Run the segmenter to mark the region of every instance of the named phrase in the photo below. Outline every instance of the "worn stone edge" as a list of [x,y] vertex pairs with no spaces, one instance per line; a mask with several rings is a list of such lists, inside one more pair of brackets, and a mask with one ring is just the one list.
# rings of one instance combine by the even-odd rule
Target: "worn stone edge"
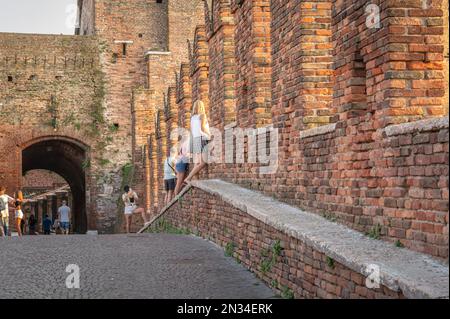
[[302,139],[309,137],[326,134],[332,132],[336,130],[336,123],[332,123],[332,124],[325,125],[301,131],[299,136],[301,140]]
[[[294,228],[295,226],[290,227],[287,223],[279,222],[270,219],[267,215],[265,216],[259,212],[248,207],[246,203],[240,200],[236,200],[222,193],[218,190],[208,185],[208,182],[217,182],[230,184],[219,180],[210,180],[208,181],[193,181],[192,186],[212,194],[218,196],[223,200],[238,209],[250,215],[268,225],[272,227],[302,241],[351,269],[365,276],[368,276],[367,269],[368,264],[352,261],[341,254],[329,248],[326,243],[321,243],[319,239],[312,238],[307,234],[298,233]],[[393,291],[397,291],[401,290],[404,295],[409,298],[449,298],[448,285],[446,289],[438,292],[428,291],[416,286],[398,273],[395,273],[395,269],[390,269],[387,267],[390,271],[381,271],[380,278],[381,283]],[[357,238],[368,240],[362,234],[343,225],[333,223],[317,215],[302,211],[302,213],[311,214],[315,217],[323,219],[323,223],[330,223],[335,227],[339,227],[344,232],[349,232]],[[388,243],[376,241],[375,245],[388,245]],[[291,208],[299,209],[280,202],[280,205],[284,205]],[[240,187],[235,184],[234,187]],[[424,258],[430,258],[424,255]]]
[[449,128],[449,120],[448,116],[440,118],[432,118],[411,122],[387,126],[384,130],[385,135],[389,137],[398,135],[407,134],[415,132],[421,132],[437,130]]
[[168,205],[167,205],[156,215],[146,224],[136,233],[141,234],[144,232],[153,225],[154,222],[160,218],[166,213],[168,212],[170,208],[182,198],[192,187],[192,186],[193,185],[189,184],[187,186],[182,189],[182,191],[170,201]]

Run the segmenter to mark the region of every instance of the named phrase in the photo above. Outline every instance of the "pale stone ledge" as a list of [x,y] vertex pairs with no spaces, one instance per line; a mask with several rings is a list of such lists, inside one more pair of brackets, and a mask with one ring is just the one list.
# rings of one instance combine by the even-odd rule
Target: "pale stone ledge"
[[117,44],[132,44],[135,43],[131,40],[114,40],[114,43]]
[[389,126],[384,129],[385,134],[389,137],[397,135],[407,134],[415,132],[422,132],[429,131],[438,130],[446,128],[449,128],[449,120],[448,116],[440,118],[433,118],[421,120],[418,121],[399,124]]
[[154,55],[169,55],[172,53],[169,51],[147,51],[145,54],[145,56]]
[[317,127],[305,130],[300,132],[300,139],[303,139],[308,137],[326,134],[332,132],[336,130],[336,123],[332,123],[334,124],[330,124]]
[[[349,268],[368,277],[369,273],[369,265],[379,265],[381,283],[393,291],[401,291],[408,298],[449,298],[449,271],[448,266],[426,255],[403,248],[397,248],[392,243],[371,239],[366,236],[343,225],[329,221],[321,216],[303,211],[256,192],[219,180],[192,181],[192,186],[219,197],[230,205],[279,230],[311,246]],[[178,199],[174,199],[171,205]]]

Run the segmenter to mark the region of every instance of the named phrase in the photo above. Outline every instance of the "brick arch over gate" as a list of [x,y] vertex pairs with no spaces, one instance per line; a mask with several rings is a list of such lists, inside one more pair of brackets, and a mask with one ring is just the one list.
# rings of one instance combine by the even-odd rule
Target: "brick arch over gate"
[[29,171],[36,169],[43,169],[55,172],[64,178],[69,184],[73,198],[73,205],[72,210],[74,218],[73,221],[73,230],[77,233],[85,233],[88,229],[93,229],[88,217],[87,207],[86,192],[88,187],[89,173],[86,169],[86,164],[90,158],[89,146],[78,140],[63,136],[47,136],[30,140],[20,145],[20,159],[22,175]]

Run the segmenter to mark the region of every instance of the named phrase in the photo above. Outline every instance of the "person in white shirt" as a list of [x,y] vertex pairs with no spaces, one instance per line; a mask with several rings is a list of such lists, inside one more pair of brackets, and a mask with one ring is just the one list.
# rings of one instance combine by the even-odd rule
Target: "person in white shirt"
[[23,204],[27,202],[23,199],[23,191],[19,190],[16,195],[16,199],[14,204],[15,206],[15,215],[16,227],[18,235],[20,238],[22,235],[22,228],[21,228],[23,217],[24,219],[24,214],[22,210]]
[[126,220],[126,233],[130,233],[131,224],[132,222],[132,218],[133,214],[141,214],[144,221],[144,224],[147,224],[147,217],[144,208],[139,208],[137,204],[138,197],[135,191],[133,191],[127,184],[124,188],[124,192],[125,192],[122,196],[122,200],[124,203],[124,212]]
[[193,106],[191,118],[192,151],[194,158],[194,167],[188,176],[185,180],[188,184],[207,164],[205,158],[208,154],[208,145],[211,139],[211,135],[206,113],[204,103],[201,101],[196,101]]
[[62,202],[62,206],[58,208],[58,217],[60,224],[60,226],[64,235],[68,235],[69,234],[70,226],[71,214],[71,210],[67,205],[67,203],[64,199]]
[[176,185],[176,181],[177,179],[175,167],[176,161],[176,150],[173,146],[170,151],[170,155],[165,159],[164,164],[164,181],[166,194],[165,199],[165,205],[168,205],[169,203],[173,198],[174,192]]
[[9,235],[9,209],[8,204],[14,204],[15,200],[11,197],[6,194],[6,188],[1,186],[0,191],[0,237],[4,237]]

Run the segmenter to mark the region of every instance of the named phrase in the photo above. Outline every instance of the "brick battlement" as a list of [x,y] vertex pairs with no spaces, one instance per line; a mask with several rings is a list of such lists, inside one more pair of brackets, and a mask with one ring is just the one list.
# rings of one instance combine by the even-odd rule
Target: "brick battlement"
[[98,39],[93,36],[89,36],[81,38],[76,36],[56,35],[15,34],[8,33],[0,33],[0,67],[8,69],[21,68],[36,68],[49,69],[53,68],[68,69],[94,68],[99,62],[99,46]]
[[56,56],[22,56],[18,55],[12,56],[0,56],[0,67],[9,68],[41,68],[45,69],[50,68],[62,68],[64,69],[71,68],[75,69],[80,68],[92,68],[97,61],[97,58],[87,58],[80,54],[79,55],[62,57]]

